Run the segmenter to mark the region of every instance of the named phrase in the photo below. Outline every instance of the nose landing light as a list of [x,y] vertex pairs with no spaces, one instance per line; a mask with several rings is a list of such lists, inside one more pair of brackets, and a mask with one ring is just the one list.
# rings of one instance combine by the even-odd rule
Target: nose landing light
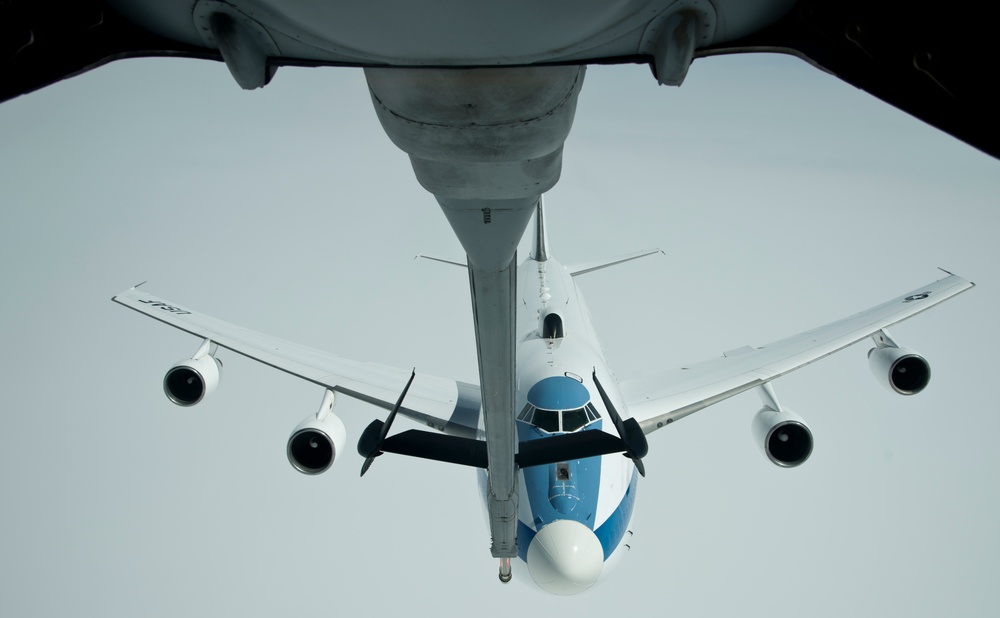
[[585,590],[595,583],[601,574],[604,561],[604,551],[600,542],[591,530],[581,523],[570,520],[559,520],[543,526],[530,543],[527,554],[528,569],[533,579],[538,586],[550,593],[564,595],[576,594]]

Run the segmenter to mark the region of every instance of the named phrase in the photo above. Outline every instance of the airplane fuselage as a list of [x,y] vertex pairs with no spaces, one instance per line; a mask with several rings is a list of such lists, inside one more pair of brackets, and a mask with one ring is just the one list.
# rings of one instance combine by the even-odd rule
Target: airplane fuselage
[[[625,408],[593,327],[589,313],[570,273],[552,258],[542,261],[527,259],[518,266],[517,294],[516,423],[519,442],[577,431],[603,431],[617,435],[592,379],[595,371],[617,410]],[[518,553],[536,583],[546,591],[568,595],[589,588],[616,563],[631,535],[629,527],[634,507],[638,475],[634,463],[621,453],[522,468],[519,472]]]

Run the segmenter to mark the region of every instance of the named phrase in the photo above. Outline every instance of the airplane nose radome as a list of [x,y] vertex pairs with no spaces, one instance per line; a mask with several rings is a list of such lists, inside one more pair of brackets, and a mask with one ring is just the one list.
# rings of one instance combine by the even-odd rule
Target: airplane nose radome
[[546,591],[554,594],[567,595],[574,594],[584,591],[597,581],[602,571],[604,559],[603,547],[592,531],[581,523],[569,520],[558,520],[542,527],[531,542],[527,554],[527,563],[530,574],[537,585]]

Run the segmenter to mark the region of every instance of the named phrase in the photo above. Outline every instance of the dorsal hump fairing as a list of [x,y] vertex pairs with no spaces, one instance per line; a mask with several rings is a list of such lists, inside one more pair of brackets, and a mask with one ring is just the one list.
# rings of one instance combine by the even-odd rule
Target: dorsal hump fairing
[[544,262],[548,260],[548,237],[545,222],[543,202],[542,196],[539,196],[538,202],[536,208],[536,214],[534,230],[534,236],[530,258],[531,259],[538,262]]

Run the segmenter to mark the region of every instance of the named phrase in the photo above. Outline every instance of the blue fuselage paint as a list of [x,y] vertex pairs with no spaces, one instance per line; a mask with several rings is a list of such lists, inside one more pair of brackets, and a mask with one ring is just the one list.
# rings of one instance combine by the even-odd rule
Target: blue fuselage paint
[[[523,413],[528,407],[559,413],[589,405],[603,418],[589,421],[575,431],[605,431],[616,435],[613,424],[602,420],[608,416],[591,377],[595,371],[607,390],[613,405],[620,411],[624,411],[616,380],[608,367],[581,296],[568,272],[553,260],[538,262],[529,259],[520,265],[518,274],[517,325],[518,332],[516,414],[524,418],[515,422],[519,440],[523,442],[560,434],[562,426],[552,426],[550,417],[532,424],[532,415]],[[637,474],[633,463],[619,453],[526,468],[520,471],[518,528],[517,537],[520,558],[526,561],[528,549],[537,532],[546,525],[558,520],[574,520],[593,530],[603,549],[606,562],[621,545],[628,531],[635,506]],[[545,317],[554,312],[558,313],[563,326],[562,337],[543,338]]]
[[564,375],[558,375],[544,378],[534,384],[527,393],[527,401],[538,408],[549,410],[569,410],[585,406],[590,400],[590,394],[586,387],[579,381]]
[[604,550],[604,559],[608,560],[612,554],[619,546],[630,525],[632,515],[635,505],[638,471],[633,468],[632,478],[620,503],[610,517],[594,531]]
[[[554,521],[565,519],[576,521],[594,530],[596,523],[601,474],[601,456],[552,464],[528,467],[522,470],[523,477],[522,499],[527,498],[532,521],[522,523],[519,529],[526,528],[531,532],[522,542],[520,534],[518,540],[520,557],[525,560],[527,548],[536,531],[545,525]],[[543,439],[549,434],[518,420],[517,428],[520,441]],[[601,430],[602,421],[598,420],[580,431]]]

